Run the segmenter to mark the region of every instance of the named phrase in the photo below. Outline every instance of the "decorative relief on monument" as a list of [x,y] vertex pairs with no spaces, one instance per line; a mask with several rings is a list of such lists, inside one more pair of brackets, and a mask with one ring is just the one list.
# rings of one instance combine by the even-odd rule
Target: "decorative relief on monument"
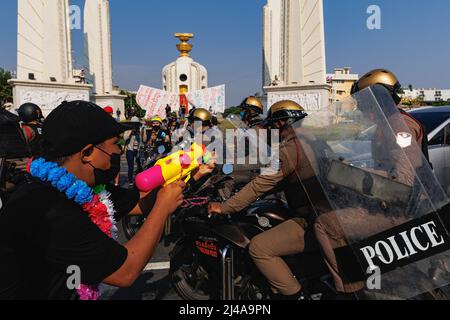
[[279,93],[268,93],[268,105],[271,106],[276,103],[283,100],[290,100],[294,101],[302,106],[305,110],[310,112],[313,111],[320,111],[322,104],[322,93],[285,93],[287,94]]
[[19,97],[20,101],[19,105],[24,103],[31,102],[36,104],[40,106],[44,114],[47,115],[64,101],[69,101],[82,100],[89,101],[89,96],[88,92],[81,92],[55,91],[33,90],[27,89],[20,92]]

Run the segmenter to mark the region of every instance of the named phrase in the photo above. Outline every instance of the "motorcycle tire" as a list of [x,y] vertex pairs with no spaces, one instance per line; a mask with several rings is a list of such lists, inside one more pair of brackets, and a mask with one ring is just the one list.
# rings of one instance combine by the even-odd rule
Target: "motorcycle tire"
[[131,240],[136,234],[145,222],[145,217],[141,216],[127,216],[122,219],[122,225],[124,233],[125,236],[127,240]]
[[198,256],[194,254],[192,248],[184,244],[175,246],[171,259],[171,265],[170,276],[173,287],[181,298],[187,301],[207,301],[213,299],[212,295],[201,289],[208,287],[208,276],[206,271],[199,265]]

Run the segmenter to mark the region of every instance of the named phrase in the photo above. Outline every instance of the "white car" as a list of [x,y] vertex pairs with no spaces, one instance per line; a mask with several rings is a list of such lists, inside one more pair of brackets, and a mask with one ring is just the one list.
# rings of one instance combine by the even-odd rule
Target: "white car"
[[446,192],[450,197],[450,106],[445,106],[443,107],[427,107],[411,111],[410,114],[420,122],[424,126],[428,136],[430,161],[432,164],[436,176]]

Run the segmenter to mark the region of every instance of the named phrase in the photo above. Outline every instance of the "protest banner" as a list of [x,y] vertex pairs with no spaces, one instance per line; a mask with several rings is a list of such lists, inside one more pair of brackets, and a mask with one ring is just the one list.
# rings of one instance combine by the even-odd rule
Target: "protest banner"
[[197,108],[203,108],[215,113],[223,113],[225,110],[225,85],[220,85],[222,86],[218,86],[202,90],[191,92],[185,94],[191,106]]
[[179,97],[177,93],[170,92],[162,90],[141,85],[138,92],[136,96],[136,101],[139,106],[146,111],[146,117],[152,117],[157,115],[165,119],[166,115],[165,109],[167,105],[171,105],[172,111],[178,111],[179,107]]

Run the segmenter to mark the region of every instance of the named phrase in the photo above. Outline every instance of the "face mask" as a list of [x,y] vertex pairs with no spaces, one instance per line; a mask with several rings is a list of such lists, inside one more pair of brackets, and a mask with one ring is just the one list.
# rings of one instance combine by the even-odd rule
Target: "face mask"
[[105,185],[111,183],[117,176],[120,172],[121,162],[121,155],[119,154],[110,154],[101,149],[97,147],[96,146],[97,149],[110,156],[111,160],[111,165],[110,169],[106,170],[102,170],[95,167],[91,165],[94,169],[95,184],[98,186],[99,185]]

